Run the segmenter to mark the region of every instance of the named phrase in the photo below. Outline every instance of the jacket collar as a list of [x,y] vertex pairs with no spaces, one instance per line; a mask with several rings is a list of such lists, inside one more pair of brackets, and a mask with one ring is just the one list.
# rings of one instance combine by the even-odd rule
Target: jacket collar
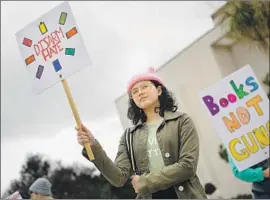
[[[178,111],[174,112],[170,111],[165,111],[164,114],[164,121],[166,122],[177,118],[181,116],[183,113],[177,112]],[[131,133],[132,132],[134,131],[139,127],[145,124],[146,123],[142,123],[141,119],[136,125],[130,128]]]

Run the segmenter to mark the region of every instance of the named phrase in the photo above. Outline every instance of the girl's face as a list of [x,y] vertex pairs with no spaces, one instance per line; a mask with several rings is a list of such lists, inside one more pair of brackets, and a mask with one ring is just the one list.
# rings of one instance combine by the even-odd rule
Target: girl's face
[[160,94],[161,96],[162,90],[160,86],[156,88],[154,84],[150,81],[141,81],[135,84],[134,85],[131,90],[131,97],[139,108],[144,110],[151,107],[157,105],[155,104],[159,103],[159,99],[158,98]]

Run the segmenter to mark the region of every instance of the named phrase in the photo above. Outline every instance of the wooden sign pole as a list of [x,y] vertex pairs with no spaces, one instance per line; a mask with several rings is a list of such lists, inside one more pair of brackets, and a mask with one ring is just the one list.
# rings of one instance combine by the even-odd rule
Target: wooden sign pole
[[[81,128],[81,122],[78,111],[77,111],[74,100],[73,100],[67,81],[65,79],[61,79],[61,81],[62,83],[66,94],[71,108],[78,128]],[[92,151],[90,145],[90,143],[85,143],[84,146],[87,152],[88,156],[91,161],[95,159]]]

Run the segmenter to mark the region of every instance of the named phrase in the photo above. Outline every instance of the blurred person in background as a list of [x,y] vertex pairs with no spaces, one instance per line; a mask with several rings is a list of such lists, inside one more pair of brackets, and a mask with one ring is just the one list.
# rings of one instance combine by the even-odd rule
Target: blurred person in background
[[230,156],[228,156],[228,160],[232,169],[232,171],[235,177],[243,181],[247,182],[252,183],[252,191],[254,199],[270,199],[270,188],[269,167],[269,159],[267,159],[253,166],[242,171],[238,170],[235,164]]
[[48,179],[44,178],[39,178],[30,186],[29,191],[31,200],[32,199],[38,200],[39,199],[53,199],[52,194],[51,188],[52,186]]

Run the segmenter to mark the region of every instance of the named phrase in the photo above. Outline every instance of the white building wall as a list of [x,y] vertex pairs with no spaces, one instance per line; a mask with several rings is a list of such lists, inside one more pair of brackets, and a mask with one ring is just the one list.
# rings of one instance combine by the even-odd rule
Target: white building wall
[[[179,104],[179,110],[188,113],[193,119],[198,129],[200,140],[200,156],[198,168],[198,174],[202,183],[212,182],[219,190],[220,195],[224,198],[230,198],[239,194],[250,193],[251,185],[243,182],[235,178],[232,173],[230,166],[221,159],[218,154],[218,147],[221,141],[211,124],[210,120],[205,109],[202,105],[198,96],[198,92],[212,84],[216,83],[224,77],[248,63],[254,68],[260,66],[254,70],[260,79],[268,69],[269,61],[265,55],[253,49],[247,51],[247,45],[242,45],[238,44],[231,48],[215,48],[211,46],[224,34],[218,25],[206,34],[193,43],[193,44],[185,49],[172,59],[157,70],[157,74],[163,79],[168,89],[172,91],[176,98]],[[116,105],[123,127],[132,126],[127,118],[128,96],[125,94],[116,100]]]
[[228,76],[231,73],[237,70],[238,70],[236,58],[235,60],[234,56],[232,52],[232,48],[231,47],[223,46],[216,46],[218,47],[213,47],[213,52],[218,65],[221,73],[222,75],[222,77]]

